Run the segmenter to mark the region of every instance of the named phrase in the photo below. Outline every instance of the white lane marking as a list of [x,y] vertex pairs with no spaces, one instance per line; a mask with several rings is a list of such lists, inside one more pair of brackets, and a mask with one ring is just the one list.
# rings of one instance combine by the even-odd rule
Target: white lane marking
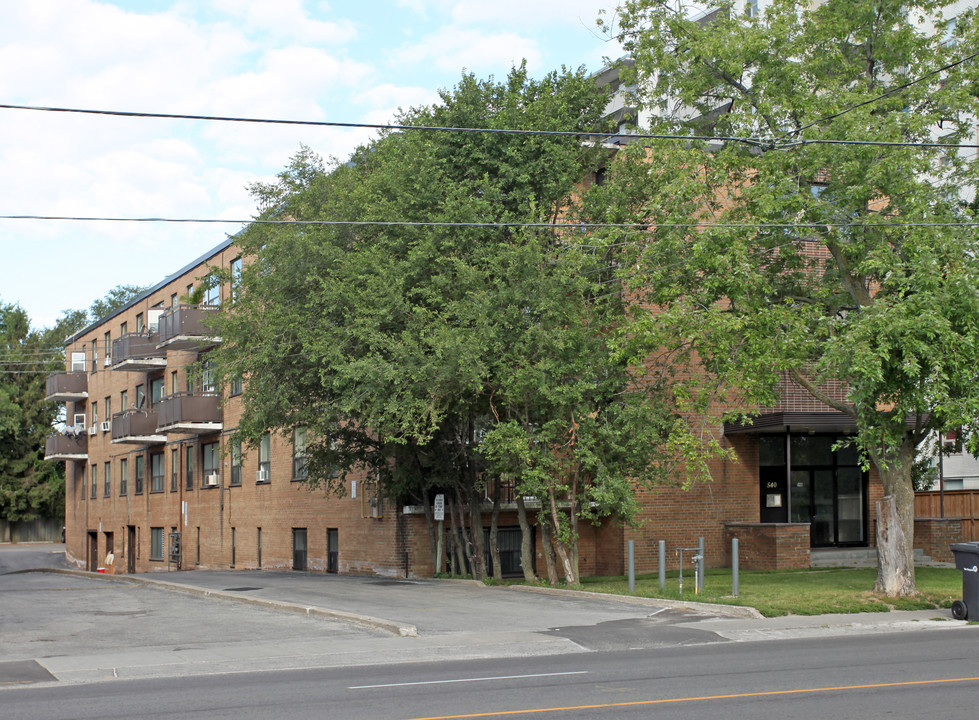
[[562,676],[586,674],[589,671],[569,671],[567,672],[545,673],[518,675],[499,676],[453,679],[427,681],[407,682],[369,685],[355,686],[349,686],[348,689],[368,689],[394,687],[424,685],[442,684],[485,681]]

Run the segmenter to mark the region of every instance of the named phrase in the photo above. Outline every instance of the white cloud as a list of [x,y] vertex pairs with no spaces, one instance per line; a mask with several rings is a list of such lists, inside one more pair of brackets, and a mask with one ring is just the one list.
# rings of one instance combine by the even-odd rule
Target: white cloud
[[225,13],[248,31],[268,34],[276,39],[304,43],[314,42],[335,44],[348,42],[356,36],[355,23],[341,17],[334,21],[324,21],[313,18],[305,11],[303,0],[216,0],[213,4],[215,8]]
[[529,67],[539,67],[542,54],[537,44],[533,39],[510,32],[488,33],[476,30],[459,29],[451,32],[443,32],[428,36],[414,46],[402,49],[396,53],[397,61],[416,64],[430,62],[443,71],[472,71],[479,75],[504,67],[508,68],[526,59]]

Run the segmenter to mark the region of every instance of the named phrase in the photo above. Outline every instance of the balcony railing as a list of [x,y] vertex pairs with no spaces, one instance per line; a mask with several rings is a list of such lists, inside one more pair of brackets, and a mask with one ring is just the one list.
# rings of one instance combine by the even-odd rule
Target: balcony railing
[[216,393],[193,394],[189,393],[178,393],[163,398],[157,405],[159,414],[158,432],[169,433],[195,433],[202,434],[221,431],[223,427],[223,414],[220,395]]
[[56,373],[46,379],[46,400],[59,402],[85,400],[89,395],[87,389],[88,374],[86,372]]
[[158,429],[158,415],[157,411],[135,410],[129,410],[113,415],[111,425],[111,443],[160,444],[166,442],[166,435],[159,433]]
[[45,460],[86,460],[88,456],[87,443],[88,439],[86,434],[70,435],[57,434],[47,436],[45,444]]
[[165,367],[167,362],[165,350],[157,349],[159,332],[130,333],[112,341],[112,370],[135,371],[148,371]]
[[170,309],[159,318],[159,347],[170,349],[188,349],[218,343],[222,340],[208,326],[208,319],[220,310],[219,306],[213,305],[177,305]]

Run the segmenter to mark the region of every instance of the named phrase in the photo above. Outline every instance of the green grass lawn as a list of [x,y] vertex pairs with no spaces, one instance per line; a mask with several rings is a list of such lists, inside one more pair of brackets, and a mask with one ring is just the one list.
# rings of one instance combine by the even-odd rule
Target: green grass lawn
[[[740,597],[732,597],[732,575],[729,569],[707,570],[704,593],[694,594],[694,578],[692,570],[684,570],[684,593],[679,595],[677,572],[668,573],[665,591],[660,591],[657,573],[637,576],[635,595],[727,604],[752,606],[768,617],[790,614],[807,615],[834,613],[880,612],[894,609],[905,610],[949,607],[954,600],[961,597],[962,583],[961,570],[940,568],[917,568],[916,575],[920,597],[913,599],[886,598],[872,593],[877,571],[873,568],[832,568],[822,569],[774,571],[740,571]],[[626,577],[583,578],[581,590],[629,595]]]

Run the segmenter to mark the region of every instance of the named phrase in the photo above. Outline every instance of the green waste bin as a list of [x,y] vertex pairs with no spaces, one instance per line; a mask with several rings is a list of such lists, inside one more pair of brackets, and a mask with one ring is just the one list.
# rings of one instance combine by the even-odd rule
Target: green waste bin
[[970,619],[979,620],[979,542],[951,543],[950,547],[955,559],[956,568],[962,571],[962,600],[955,601],[952,606],[952,614],[955,619],[963,620]]

